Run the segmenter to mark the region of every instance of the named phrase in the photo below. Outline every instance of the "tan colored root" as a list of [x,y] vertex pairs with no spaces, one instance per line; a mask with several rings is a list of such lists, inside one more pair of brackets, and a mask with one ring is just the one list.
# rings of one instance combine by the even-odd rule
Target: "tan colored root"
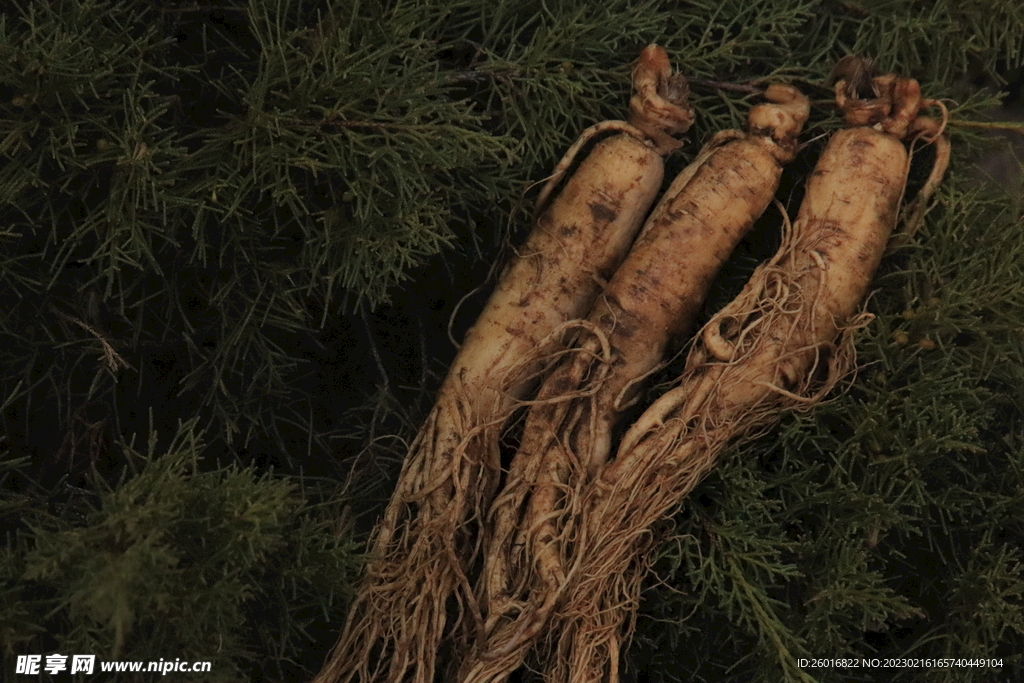
[[604,121],[586,129],[558,163],[536,199],[536,210],[542,210],[549,196],[572,165],[581,150],[597,136],[609,132],[620,132],[648,142],[662,155],[677,149],[683,144],[672,136],[684,133],[693,125],[694,115],[687,103],[689,91],[686,79],[682,74],[673,74],[665,51],[654,43],[643,50],[632,75],[634,93],[631,99],[629,122],[617,121]]
[[[482,634],[483,620],[464,569],[480,554],[485,515],[482,502],[492,499],[499,467],[498,434],[517,404],[505,400],[506,409],[496,411],[480,405],[455,381],[427,418],[405,460],[394,495],[372,538],[370,557],[364,569],[363,583],[374,588],[360,591],[355,598],[339,642],[315,683],[383,680],[428,683],[434,680],[436,651],[445,635],[462,630],[468,639]],[[500,385],[517,386],[529,379],[522,374],[533,369],[580,321],[573,321],[557,328],[539,344],[535,355],[520,359]],[[448,599],[457,603],[456,613],[471,623],[446,624]],[[490,422],[479,423],[479,415],[486,413],[495,415]]]
[[[316,681],[344,682],[384,680],[432,683],[436,650],[445,632],[447,597],[460,603],[459,613],[476,613],[476,604],[463,598],[473,592],[462,569],[465,557],[478,553],[475,530],[482,511],[464,512],[471,504],[470,492],[488,483],[485,472],[497,466],[497,431],[503,421],[500,416],[485,426],[466,421],[472,414],[468,397],[447,395],[449,400],[436,406],[411,449],[399,481],[399,488],[377,529],[362,581],[371,589],[358,591],[340,640]],[[438,478],[437,452],[450,453],[443,474]]]
[[[618,121],[592,127],[562,160],[542,194],[540,204],[551,203],[538,217],[526,246],[506,270],[485,309],[468,335],[438,396],[437,403],[405,459],[397,487],[371,542],[371,556],[338,645],[317,679],[318,683],[386,681],[390,683],[432,683],[438,650],[444,645],[460,654],[485,628],[468,575],[478,561],[485,530],[484,519],[501,474],[498,444],[503,425],[532,385],[529,377],[540,368],[542,359],[561,343],[559,325],[584,315],[599,292],[598,276],[615,270],[639,227],[661,183],[663,165],[646,131]],[[664,51],[652,45],[637,67],[635,90],[646,89],[650,78],[667,92],[652,92],[640,99],[660,108],[657,114],[674,133],[693,118],[677,90],[678,81],[670,78]],[[575,156],[591,138],[608,130],[626,134],[598,142],[574,176],[561,183]]]
[[806,410],[818,404],[854,366],[852,331],[866,324],[866,316],[856,316],[838,329],[821,299],[827,273],[813,257],[813,228],[803,236],[788,234],[777,257],[757,270],[742,294],[710,321],[705,329],[730,330],[726,341],[735,352],[731,360],[722,362],[697,339],[677,388],[656,410],[657,420],[637,423],[642,432],[623,442],[616,459],[604,467],[597,483],[584,493],[585,522],[575,526],[576,535],[566,540],[576,551],[576,579],[562,591],[571,597],[556,612],[545,681],[581,683],[615,677],[615,660],[622,643],[629,639],[652,549],[660,539],[652,532],[658,522],[667,519],[710,470],[726,446],[769,429],[784,410]]
[[[534,518],[538,497],[560,495],[562,485],[553,483],[565,477],[565,473],[542,471],[565,457],[563,435],[550,430],[549,425],[576,426],[580,418],[580,406],[587,403],[605,380],[610,369],[611,351],[606,336],[600,328],[583,319],[568,324],[579,326],[579,334],[588,336],[589,342],[563,351],[552,358],[561,357],[562,382],[547,381],[534,400],[521,402],[531,407],[524,430],[524,440],[514,459],[505,485],[492,502],[483,571],[477,598],[487,606],[482,639],[477,642],[476,649],[463,665],[459,680],[468,682],[500,681],[517,668],[560,597],[558,587],[567,581],[559,558],[550,558],[550,573],[537,567],[535,554],[529,551],[538,546],[538,536],[562,525],[547,519],[525,528],[526,520]],[[558,546],[557,539],[549,538],[547,544],[553,549]],[[539,492],[536,485],[541,480],[549,482]],[[546,596],[541,600],[530,599],[538,593]],[[544,588],[535,591],[538,583]]]
[[[949,164],[951,149],[949,138],[943,135],[950,115],[943,101],[922,98],[919,85],[915,79],[901,78],[895,74],[874,75],[874,64],[871,60],[850,56],[842,58],[833,73],[839,77],[834,87],[837,104],[844,114],[845,120],[853,126],[875,126],[899,139],[913,136],[912,146],[919,140],[935,146],[935,158],[929,177],[915,198],[903,211],[905,217],[899,230],[892,235],[887,252],[907,244],[921,223],[936,189],[944,176]],[[936,106],[942,114],[940,119],[918,116],[920,110]],[[907,172],[913,154],[907,160]]]
[[[945,106],[940,102],[935,103],[942,108],[943,118],[939,121],[925,117],[919,118],[916,123],[917,137],[935,146],[935,159],[928,178],[911,203],[904,211],[906,217],[899,231],[894,234],[890,241],[888,249],[890,251],[908,243],[922,222],[937,188],[944,176],[950,160],[951,146],[949,138],[943,134],[948,116]],[[913,156],[911,153],[908,163]]]
[[[806,410],[820,403],[842,378],[850,376],[855,365],[852,332],[866,324],[871,316],[856,313],[851,277],[870,277],[872,270],[858,272],[863,265],[833,261],[854,251],[862,262],[871,262],[881,248],[903,188],[881,187],[878,196],[890,198],[894,205],[878,204],[878,215],[857,215],[855,225],[841,212],[846,200],[833,184],[839,176],[833,176],[813,200],[810,187],[796,225],[786,231],[782,247],[772,260],[758,268],[739,297],[712,318],[693,346],[678,386],[654,404],[623,438],[615,460],[607,464],[585,495],[585,520],[575,526],[576,535],[563,541],[576,548],[575,582],[562,589],[570,597],[557,611],[545,679],[551,683],[615,680],[614,668],[622,642],[630,637],[641,584],[655,543],[654,524],[668,518],[711,468],[725,447],[765,432],[785,410]],[[855,84],[837,83],[837,100],[845,108],[848,121],[885,131],[893,138],[915,133],[938,145],[935,165],[916,206],[925,206],[944,172],[950,149],[939,124],[915,117],[924,102],[915,82],[890,76],[871,79],[858,77]],[[842,136],[843,142],[876,144],[868,135]],[[865,82],[872,86],[875,100],[856,100]],[[900,159],[878,140],[878,159]],[[906,221],[912,230],[921,219],[923,209],[913,209]],[[835,173],[835,169],[818,163],[819,173]],[[826,215],[817,215],[810,207],[828,207]],[[868,281],[857,284],[862,298]],[[887,169],[899,177],[900,169]]]
[[630,135],[641,141],[645,139],[643,132],[625,121],[604,121],[587,128],[566,152],[546,181],[535,202],[535,211],[540,212],[545,208],[552,193],[557,187],[575,161],[581,150],[597,136],[612,132],[617,132]]
[[[522,440],[503,490],[493,505],[494,534],[486,540],[484,577],[479,599],[485,606],[485,640],[462,668],[464,683],[499,680],[518,666],[563,598],[565,586],[571,585],[575,556],[572,541],[581,512],[582,492],[609,454],[616,417],[637,397],[639,381],[657,369],[667,344],[676,335],[688,332],[700,301],[721,262],[771,200],[783,162],[792,158],[797,134],[807,114],[807,99],[792,87],[780,86],[769,89],[771,104],[756,106],[751,113],[751,133],[728,131],[717,134],[693,164],[677,177],[652,213],[631,252],[610,283],[571,350],[551,371],[528,415]],[[740,201],[728,189],[739,184],[748,190]]]

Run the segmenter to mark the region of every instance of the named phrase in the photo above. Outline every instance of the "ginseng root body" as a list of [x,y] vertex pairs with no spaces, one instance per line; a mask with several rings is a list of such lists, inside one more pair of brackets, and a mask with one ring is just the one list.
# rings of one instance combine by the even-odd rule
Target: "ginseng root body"
[[[663,156],[680,145],[672,136],[684,132],[692,122],[684,79],[671,73],[665,51],[653,45],[645,49],[635,70],[630,122],[608,121],[588,129],[562,160],[541,194],[534,230],[506,268],[480,317],[465,339],[425,423],[410,448],[393,495],[370,544],[370,558],[339,642],[316,682],[362,681],[433,683],[437,651],[456,623],[473,621],[478,615],[468,573],[480,546],[480,522],[498,479],[497,438],[515,400],[529,392],[542,358],[558,345],[560,326],[588,312],[603,282],[617,269],[648,212],[663,181]],[[608,135],[595,143],[570,176],[568,172],[583,148],[598,135]]]
[[[935,143],[936,159],[933,172],[915,202],[926,202],[944,173],[949,147],[936,120],[916,116],[921,107],[937,103],[921,99],[916,81],[886,76],[874,79],[869,99],[859,99],[844,80],[837,85],[837,100],[855,127],[834,134],[810,179],[796,222],[787,230],[780,249],[770,261],[757,268],[741,294],[711,319],[696,338],[677,386],[654,403],[625,434],[614,459],[603,466],[579,507],[580,523],[570,541],[576,549],[576,564],[566,592],[571,597],[555,616],[564,621],[547,659],[546,681],[580,683],[601,680],[617,681],[618,654],[622,638],[627,638],[655,541],[653,526],[667,518],[710,469],[725,446],[769,429],[784,410],[807,409],[817,404],[853,366],[852,332],[869,318],[858,313],[895,226],[908,172],[908,155],[901,138]],[[922,210],[908,211],[911,221],[921,218]]]
[[484,577],[479,588],[485,608],[485,640],[463,667],[463,680],[469,683],[499,680],[518,667],[562,592],[572,559],[558,539],[573,522],[575,491],[581,487],[609,456],[613,429],[623,411],[637,396],[640,381],[662,363],[670,342],[688,334],[715,275],[732,250],[773,199],[783,164],[794,158],[797,136],[808,115],[808,100],[793,87],[775,85],[766,94],[771,103],[757,106],[750,113],[750,133],[727,131],[716,136],[696,161],[677,177],[653,211],[638,238],[585,321],[581,321],[575,342],[553,365],[527,415],[522,439],[503,489],[491,507],[492,533],[485,537]]
[[[896,219],[906,177],[907,153],[902,143],[892,136],[865,126],[836,132],[811,175],[799,214],[783,250],[750,281],[738,298],[708,322],[688,364],[708,364],[700,382],[678,387],[651,406],[623,438],[622,452],[628,452],[648,435],[652,426],[659,426],[678,415],[678,401],[685,401],[684,418],[732,430],[751,422],[745,414],[775,396],[781,400],[804,393],[812,379],[810,370],[821,362],[827,362],[835,350],[834,343],[859,306],[883,254]],[[603,471],[603,483],[617,482],[622,472],[631,468],[631,459],[623,456]]]

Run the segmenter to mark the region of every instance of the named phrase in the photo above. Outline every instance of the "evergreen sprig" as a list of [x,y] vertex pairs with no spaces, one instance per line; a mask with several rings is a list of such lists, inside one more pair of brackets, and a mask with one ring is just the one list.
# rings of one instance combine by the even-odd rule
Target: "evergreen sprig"
[[73,518],[37,510],[23,540],[5,554],[0,579],[12,599],[3,606],[5,650],[45,632],[59,652],[94,653],[102,659],[153,661],[170,657],[213,662],[211,681],[237,681],[262,668],[279,672],[309,648],[308,624],[314,619],[339,618],[358,564],[354,542],[339,523],[335,506],[306,502],[293,482],[234,467],[203,471],[198,467],[204,445],[194,423],[181,426],[165,453],[157,453],[155,433],[143,455],[127,447],[127,457],[139,470],[110,487],[97,475],[89,499],[80,503]]
[[[798,83],[815,100],[807,140],[840,127],[827,83],[835,59],[854,52],[920,80],[926,96],[950,98],[951,122],[977,122],[996,101],[991,91],[970,92],[974,79],[997,84],[1020,63],[1024,12],[1011,2],[821,0],[586,2],[226,0],[213,6],[177,0],[18,0],[0,12],[0,410],[6,439],[0,442],[0,516],[13,528],[0,559],[0,641],[8,654],[42,650],[56,643],[113,651],[212,657],[209,642],[224,642],[222,676],[305,677],[320,664],[339,624],[355,546],[348,529],[328,522],[346,502],[361,524],[386,493],[425,396],[437,385],[453,303],[480,282],[530,221],[522,206],[580,130],[600,120],[625,117],[630,67],[642,45],[659,41],[694,84],[698,122],[669,169],[681,167],[715,131],[739,126],[753,100],[713,84],[759,85],[771,77]],[[1024,280],[1020,200],[980,189],[966,178],[971,158],[992,144],[979,128],[953,126],[953,170],[915,243],[886,260],[868,308],[878,316],[857,340],[862,368],[847,393],[810,415],[786,418],[774,434],[735,451],[687,502],[657,566],[665,586],[650,588],[628,666],[653,680],[891,680],[893,670],[807,670],[793,664],[801,656],[1003,656],[1004,672],[965,668],[898,671],[903,680],[985,681],[1022,672],[1021,577]],[[772,246],[779,221],[769,215],[742,249],[711,301],[722,302]],[[781,196],[792,213],[822,142],[810,141],[784,178]],[[275,466],[293,475],[313,471],[342,484],[300,492]],[[178,436],[147,447],[145,456],[119,445],[155,433]],[[922,182],[927,151],[916,160],[910,191]]]

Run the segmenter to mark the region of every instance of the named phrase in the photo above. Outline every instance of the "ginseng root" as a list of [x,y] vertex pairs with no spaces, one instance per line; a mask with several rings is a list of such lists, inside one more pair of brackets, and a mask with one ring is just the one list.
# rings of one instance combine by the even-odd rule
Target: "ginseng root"
[[[663,156],[680,145],[671,136],[683,133],[692,123],[684,78],[672,75],[664,50],[653,45],[645,49],[636,68],[630,122],[605,122],[588,129],[562,160],[541,195],[539,214],[528,240],[506,268],[479,319],[467,335],[427,419],[406,456],[396,489],[370,543],[371,556],[339,641],[316,681],[320,683],[343,681],[433,683],[438,647],[462,619],[479,619],[467,573],[479,551],[482,513],[496,487],[500,470],[497,449],[498,435],[516,400],[525,397],[545,355],[551,354],[561,325],[584,315],[592,306],[601,285],[618,267],[655,199],[663,178]],[[595,143],[570,177],[563,178],[583,146],[600,134],[610,134]]]
[[[921,98],[917,81],[887,75],[856,84],[844,79],[836,85],[837,101],[852,127],[834,134],[810,178],[796,222],[788,229],[777,255],[757,269],[741,294],[709,321],[695,341],[678,385],[653,404],[624,436],[615,459],[603,466],[579,507],[584,518],[572,539],[578,560],[559,616],[564,623],[552,643],[545,680],[561,683],[617,682],[617,659],[622,640],[629,635],[654,542],[653,525],[667,518],[708,471],[726,445],[768,430],[784,410],[808,409],[819,403],[854,366],[852,333],[870,318],[859,310],[890,238],[905,188],[910,157],[901,139],[935,144],[936,159],[930,179],[915,201],[922,206],[941,179],[949,157],[949,144],[938,121],[917,115],[922,108],[942,104]],[[919,220],[922,211],[913,210],[911,220]]]
[[574,493],[607,458],[612,444],[612,431],[623,410],[637,397],[640,381],[660,365],[671,342],[689,333],[716,272],[775,195],[783,164],[795,157],[797,136],[808,115],[809,101],[792,86],[772,85],[765,94],[770,103],[754,106],[749,115],[749,133],[728,130],[715,136],[695,162],[677,177],[652,213],[633,247],[579,330],[574,344],[551,369],[528,413],[521,442],[504,487],[491,509],[492,533],[486,537],[484,576],[479,589],[486,608],[485,639],[462,668],[465,683],[499,680],[518,667],[562,592],[572,555],[558,540],[575,516]]

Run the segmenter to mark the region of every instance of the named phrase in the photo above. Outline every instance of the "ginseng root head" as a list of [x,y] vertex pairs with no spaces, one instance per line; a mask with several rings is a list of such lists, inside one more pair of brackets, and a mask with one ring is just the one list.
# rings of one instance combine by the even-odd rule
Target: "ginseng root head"
[[809,115],[809,99],[794,86],[776,83],[769,86],[763,95],[770,102],[754,106],[748,114],[748,129],[750,133],[771,141],[771,150],[774,157],[781,163],[787,163],[795,157],[797,146],[797,138]]
[[834,82],[844,82],[843,90],[847,98],[865,100],[877,98],[881,96],[874,79],[877,75],[876,65],[872,59],[851,55],[840,58],[833,69],[830,80]]
[[679,148],[682,144],[672,136],[686,132],[694,122],[694,116],[688,102],[689,90],[686,79],[680,74],[673,74],[665,50],[656,44],[652,44],[643,50],[633,73],[633,95],[630,101],[630,111],[629,122],[650,138],[661,152]]
[[922,100],[920,87],[917,81],[911,78],[901,78],[895,74],[873,75],[873,62],[863,58],[848,56],[838,62],[832,74],[838,78],[835,84],[836,103],[844,115],[845,121],[852,126],[877,126],[888,133],[902,139],[915,128],[914,123],[921,109],[931,104],[931,100]]

